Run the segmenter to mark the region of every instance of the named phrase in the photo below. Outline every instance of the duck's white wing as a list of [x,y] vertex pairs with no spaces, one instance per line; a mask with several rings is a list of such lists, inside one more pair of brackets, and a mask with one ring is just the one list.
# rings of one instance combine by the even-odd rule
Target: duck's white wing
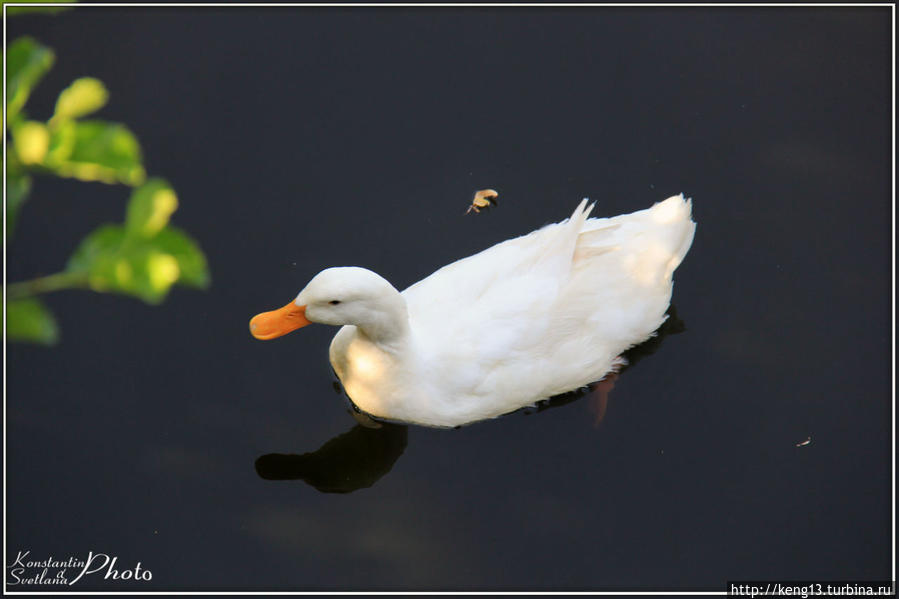
[[[468,335],[481,340],[488,333],[499,333],[496,317],[503,321],[525,321],[521,317],[538,306],[554,301],[560,287],[569,276],[578,236],[591,209],[584,199],[570,219],[549,225],[524,236],[502,242],[483,251],[445,266],[401,292],[407,301],[412,327],[418,333],[451,337],[457,340]],[[457,329],[464,324],[478,324],[482,333]],[[490,330],[483,331],[485,324]]]
[[532,386],[511,370],[536,362],[535,355],[547,351],[544,342],[551,335],[552,321],[548,316],[570,276],[578,235],[590,213],[585,199],[568,220],[548,225],[527,235],[500,243],[479,253],[448,265],[403,291],[409,309],[410,323],[425,371],[434,385],[444,389],[454,388],[467,397],[504,395],[510,398],[520,396],[520,390],[509,389],[519,385]]
[[693,232],[689,201],[677,196],[643,211],[606,219],[588,219],[591,208],[584,199],[569,219],[497,245],[446,266],[402,292],[408,304],[412,329],[424,357],[433,362],[426,365],[437,378],[453,377],[452,383],[469,394],[507,395],[511,405],[525,395],[534,394],[536,399],[569,390],[604,375],[620,352],[650,335],[662,323],[671,293],[671,274],[689,247]]

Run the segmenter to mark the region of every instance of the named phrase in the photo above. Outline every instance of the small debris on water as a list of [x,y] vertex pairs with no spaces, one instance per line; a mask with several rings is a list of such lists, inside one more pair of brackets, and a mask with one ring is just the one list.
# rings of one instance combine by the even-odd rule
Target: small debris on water
[[477,213],[479,213],[481,209],[489,207],[491,204],[495,205],[497,204],[496,199],[498,196],[498,192],[492,189],[484,189],[476,192],[471,204],[465,214],[467,214],[473,210]]
[[811,442],[811,438],[809,435],[806,440],[796,443],[796,447],[801,447],[809,445]]

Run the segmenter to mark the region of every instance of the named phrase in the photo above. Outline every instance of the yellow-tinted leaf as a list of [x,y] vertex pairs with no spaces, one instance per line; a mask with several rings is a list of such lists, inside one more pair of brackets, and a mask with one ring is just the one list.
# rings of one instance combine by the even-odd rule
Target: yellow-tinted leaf
[[106,104],[108,97],[108,93],[102,82],[94,78],[86,77],[75,80],[69,87],[62,91],[57,101],[52,123],[62,120],[78,118],[96,111]]
[[17,125],[13,130],[13,144],[19,159],[21,163],[26,165],[42,163],[47,155],[50,144],[50,134],[46,126],[42,123],[34,121],[27,121]]
[[149,285],[146,274],[146,248],[129,242],[123,227],[116,225],[104,225],[95,230],[84,239],[71,257],[67,266],[67,272],[86,275],[91,289],[98,292],[118,292],[137,296],[153,304],[162,297]]
[[14,341],[22,341],[46,344],[54,344],[58,339],[58,329],[53,315],[37,299],[26,299],[7,302],[7,339]]
[[174,227],[168,226],[153,238],[154,247],[174,257],[177,262],[180,273],[178,283],[194,287],[204,288],[209,285],[210,277],[205,256],[196,242],[185,233]]
[[74,125],[74,141],[68,156],[48,166],[61,176],[72,177],[87,181],[99,181],[107,183],[121,182],[130,185],[139,185],[145,178],[140,147],[134,135],[124,125],[102,121],[76,121]]
[[185,234],[165,228],[153,237],[132,236],[127,233],[123,226],[107,225],[98,229],[85,238],[71,258],[67,267],[68,272],[86,275],[90,286],[94,291],[123,293],[139,297],[149,303],[159,303],[164,299],[173,284],[180,283],[197,287],[205,286],[208,282],[205,259],[202,253]]
[[51,67],[54,61],[53,51],[29,37],[22,37],[13,42],[7,49],[6,58],[6,79],[7,123],[13,122],[16,116],[26,102],[31,91],[40,79]]
[[127,208],[126,217],[126,230],[128,235],[134,235],[144,237],[152,237],[166,226],[172,213],[177,209],[178,203],[177,196],[167,182],[161,179],[155,178],[148,181],[133,192]]
[[164,293],[177,281],[180,275],[180,269],[177,260],[172,255],[154,250],[147,253],[146,262],[146,266],[149,277],[150,284],[155,291]]

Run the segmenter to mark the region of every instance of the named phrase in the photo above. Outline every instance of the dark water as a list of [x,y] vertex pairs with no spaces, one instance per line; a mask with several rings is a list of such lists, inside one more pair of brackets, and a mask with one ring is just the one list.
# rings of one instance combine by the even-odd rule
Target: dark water
[[[37,561],[101,552],[152,571],[151,582],[115,582],[93,575],[71,589],[515,590],[720,589],[731,579],[885,579],[891,577],[890,9],[222,9],[82,9],[52,16],[9,19],[9,39],[28,32],[57,50],[57,64],[29,101],[29,114],[46,119],[61,88],[80,75],[95,75],[110,87],[112,101],[99,116],[128,123],[142,142],[149,174],[169,178],[182,202],[173,222],[198,238],[210,261],[213,284],[207,293],[177,288],[161,308],[123,297],[73,291],[47,296],[63,333],[57,348],[7,347],[7,563],[21,550]],[[247,334],[249,316],[287,303],[319,269],[336,265],[366,265],[403,288],[446,263],[570,214],[582,196],[597,199],[600,217],[632,212],[681,191],[692,197],[698,229],[692,249],[675,275],[674,305],[684,327],[615,380],[601,425],[591,396],[454,430],[359,428],[332,387],[326,347],[335,329],[318,325],[265,344]],[[39,178],[9,249],[9,281],[57,271],[80,239],[98,223],[121,220],[126,188]],[[503,203],[484,215],[462,215],[474,189],[499,189]]]

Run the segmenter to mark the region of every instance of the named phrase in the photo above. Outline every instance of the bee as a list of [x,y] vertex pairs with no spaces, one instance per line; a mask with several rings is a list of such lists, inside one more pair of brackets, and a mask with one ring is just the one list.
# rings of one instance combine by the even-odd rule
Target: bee
[[492,204],[497,205],[496,199],[498,196],[498,192],[492,189],[484,189],[476,192],[471,204],[465,214],[470,213],[473,209],[476,213],[480,213],[480,209],[489,207]]

